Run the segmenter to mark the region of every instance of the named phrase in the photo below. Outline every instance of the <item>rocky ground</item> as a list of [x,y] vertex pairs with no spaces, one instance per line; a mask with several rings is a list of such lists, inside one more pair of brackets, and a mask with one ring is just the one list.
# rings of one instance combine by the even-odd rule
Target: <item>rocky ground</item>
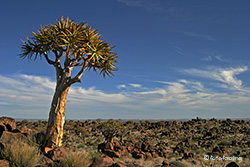
[[[38,150],[39,157],[36,166],[66,166],[75,161],[74,157],[79,157],[79,161],[84,159],[88,159],[77,166],[108,167],[187,167],[191,166],[198,167],[216,166],[225,167],[234,167],[238,166],[245,167],[250,167],[250,121],[238,120],[219,120],[213,119],[207,120],[198,118],[187,121],[160,121],[156,122],[144,121],[135,122],[131,121],[111,120],[107,121],[99,119],[97,120],[77,121],[69,120],[65,121],[64,131],[63,146],[55,149],[47,148],[43,151],[39,150],[39,146],[41,145],[46,128],[47,121],[31,121],[25,120],[19,121],[6,117],[0,117],[0,147],[1,145],[0,164],[14,166],[10,154],[5,153],[8,147],[8,141],[18,138],[25,139],[30,146],[35,146]],[[67,156],[71,152],[74,158]],[[64,162],[66,158],[68,162]]]

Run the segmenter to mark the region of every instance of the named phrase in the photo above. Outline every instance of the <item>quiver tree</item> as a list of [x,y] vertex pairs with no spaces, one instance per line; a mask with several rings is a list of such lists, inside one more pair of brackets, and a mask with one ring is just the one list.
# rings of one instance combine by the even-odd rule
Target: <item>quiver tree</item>
[[[36,33],[32,32],[30,39],[27,36],[27,41],[23,41],[21,47],[22,51],[20,55],[20,58],[37,59],[37,57],[44,58],[47,62],[49,64],[55,67],[56,73],[56,86],[51,105],[47,129],[43,146],[52,147],[62,145],[63,130],[66,100],[69,89],[71,85],[77,82],[81,82],[81,78],[85,70],[90,70],[99,71],[104,77],[113,75],[112,71],[117,69],[114,65],[117,61],[117,54],[110,51],[114,47],[110,47],[108,43],[102,39],[101,35],[93,28],[89,26],[84,22],[78,23],[73,21],[68,18],[66,20],[61,16],[61,20],[57,20],[57,23],[44,26]],[[72,71],[75,67],[79,67],[76,72],[76,75],[72,76]]]
[[126,127],[124,127],[121,123],[114,121],[116,120],[111,119],[105,122],[101,123],[100,124],[98,127],[102,133],[105,138],[106,143],[107,142],[109,142],[113,143],[114,139],[114,137],[120,137],[120,138],[122,142],[123,136],[125,136],[128,132],[128,131]]

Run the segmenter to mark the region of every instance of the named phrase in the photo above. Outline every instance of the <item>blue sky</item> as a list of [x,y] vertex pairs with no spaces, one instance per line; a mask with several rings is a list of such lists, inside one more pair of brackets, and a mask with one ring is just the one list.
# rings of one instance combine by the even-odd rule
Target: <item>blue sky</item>
[[66,112],[66,119],[94,119],[98,118],[149,119],[188,119],[197,117],[208,118],[250,118],[250,96],[250,24],[249,20],[250,14],[250,1],[246,0],[237,1],[233,0],[208,1],[202,0],[105,0],[82,1],[78,0],[67,1],[63,0],[14,0],[1,2],[0,11],[1,22],[0,31],[1,38],[0,43],[1,55],[0,68],[0,114],[17,118],[34,118],[47,119],[55,84],[55,70],[46,63],[44,59],[34,61],[22,60],[17,56],[21,51],[19,47],[21,43],[20,39],[26,39],[32,31],[36,32],[41,25],[54,24],[62,15],[78,22],[86,21],[103,35],[103,39],[107,40],[112,45],[116,45],[114,51],[119,54],[118,70],[113,78],[104,79],[94,72],[85,72],[81,84],[76,84],[71,87],[68,97]]

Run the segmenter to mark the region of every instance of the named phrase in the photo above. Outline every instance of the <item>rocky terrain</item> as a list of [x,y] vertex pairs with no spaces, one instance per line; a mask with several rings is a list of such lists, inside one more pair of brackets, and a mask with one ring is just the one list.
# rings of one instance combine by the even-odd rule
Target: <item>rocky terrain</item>
[[186,121],[165,121],[151,122],[147,120],[141,121],[103,120],[99,119],[82,121],[66,120],[64,127],[63,147],[40,149],[46,128],[47,121],[31,121],[25,120],[19,121],[6,117],[0,117],[0,166],[31,166],[44,167],[51,166],[55,167],[59,166],[96,167],[187,167],[191,166],[198,167],[238,167],[250,167],[250,121],[242,120],[233,120],[229,119],[221,120],[212,119],[208,120],[198,118]]

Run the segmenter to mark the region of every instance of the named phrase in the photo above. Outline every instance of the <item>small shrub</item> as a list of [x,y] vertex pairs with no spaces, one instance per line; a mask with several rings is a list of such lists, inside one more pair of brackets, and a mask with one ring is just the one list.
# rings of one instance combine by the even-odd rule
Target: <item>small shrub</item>
[[58,166],[69,167],[79,167],[88,166],[92,163],[91,162],[89,154],[84,151],[78,151],[74,152],[70,152],[60,161],[60,165]]
[[37,148],[35,147],[29,146],[28,144],[21,140],[14,140],[7,144],[2,153],[3,158],[9,161],[12,167],[33,167],[38,164],[40,157],[40,155]]
[[90,157],[93,159],[99,157],[100,157],[100,152],[98,152],[94,151],[95,152],[91,151],[93,152],[90,152]]
[[121,137],[121,140],[123,136],[127,134],[128,131],[127,130],[122,124],[117,122],[112,119],[109,120],[100,124],[98,127],[100,129],[104,136],[106,141],[111,142],[113,142],[113,140],[115,136],[120,137]]

